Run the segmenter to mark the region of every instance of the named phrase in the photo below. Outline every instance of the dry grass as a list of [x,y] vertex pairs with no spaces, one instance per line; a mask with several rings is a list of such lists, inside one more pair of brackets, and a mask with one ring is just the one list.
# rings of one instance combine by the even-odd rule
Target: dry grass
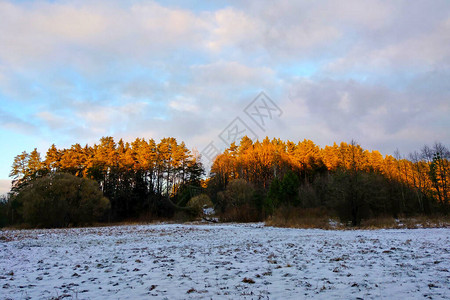
[[409,229],[426,228],[446,228],[450,227],[450,216],[417,216],[415,217],[403,217],[396,219],[389,217],[375,218],[367,220],[363,220],[358,228],[367,229],[398,229],[405,228]]
[[402,217],[396,220],[392,217],[380,217],[362,220],[360,226],[353,227],[339,222],[337,217],[324,208],[304,208],[282,207],[276,211],[272,217],[268,218],[264,223],[269,226],[292,228],[305,228],[328,229],[336,230],[343,229],[402,229],[406,228],[410,229],[423,228],[450,228],[450,216],[430,216]]
[[231,207],[226,210],[226,212],[219,215],[220,221],[225,222],[240,222],[244,223],[253,222],[257,222],[261,220],[260,216],[256,209],[253,208],[248,205],[242,205],[238,207]]
[[361,222],[360,226],[358,226],[358,228],[367,229],[379,229],[384,228],[382,229],[393,228],[397,228],[397,224],[396,220],[392,217],[377,217],[379,218],[374,218],[363,220]]
[[442,227],[449,228],[450,226],[450,216],[434,216],[430,217],[420,216],[418,217],[405,219],[401,219],[400,222],[402,222],[406,228],[431,228]]
[[[402,217],[395,219],[392,217],[380,217],[362,220],[360,226],[354,227],[340,223],[335,215],[324,208],[305,208],[283,207],[277,210],[274,215],[265,220],[266,226],[270,226],[290,228],[309,228],[333,230],[364,229],[406,229],[429,228],[450,228],[450,216],[430,216]],[[142,217],[138,219],[118,222],[111,222],[93,223],[87,227],[103,227],[133,225],[140,225],[166,223],[197,223],[187,214],[182,212],[171,218],[163,218],[159,217],[147,218]],[[233,209],[220,216],[221,222],[254,222],[259,221],[259,216],[255,211],[248,209]],[[0,228],[3,230],[12,230],[35,229],[27,224],[19,224]]]
[[335,222],[336,226],[330,223],[330,219],[334,219],[334,216],[330,215],[326,209],[322,208],[302,208],[284,207],[279,209],[275,212],[273,216],[266,220],[266,225],[271,226],[293,228],[308,228],[331,229],[337,229],[340,227],[339,222]]

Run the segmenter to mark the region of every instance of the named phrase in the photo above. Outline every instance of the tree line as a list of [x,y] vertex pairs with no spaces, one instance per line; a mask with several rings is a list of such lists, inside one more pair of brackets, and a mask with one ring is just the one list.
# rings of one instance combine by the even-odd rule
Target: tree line
[[204,171],[198,154],[189,150],[183,142],[179,143],[175,138],[162,138],[158,144],[152,139],[147,140],[138,138],[131,143],[125,142],[121,139],[116,143],[112,137],[103,137],[98,144],[82,146],[77,143],[66,149],[58,149],[54,144],[50,147],[42,160],[40,153],[35,148],[31,153],[23,152],[15,157],[10,175],[13,179],[10,197],[10,213],[11,217],[15,214],[19,216],[22,212],[23,203],[16,203],[21,201],[20,195],[29,186],[35,184],[37,179],[63,173],[76,177],[95,181],[103,195],[109,200],[110,204],[106,214],[100,219],[104,221],[120,221],[142,217],[171,217],[176,210],[178,201],[187,203],[187,198],[198,190]]
[[[312,208],[325,208],[351,224],[358,225],[362,219],[383,216],[410,216],[421,214],[447,213],[449,208],[450,188],[450,152],[442,143],[435,143],[432,147],[424,146],[421,151],[416,151],[405,157],[399,154],[383,156],[379,151],[367,151],[355,142],[335,144],[322,148],[307,139],[297,143],[268,138],[254,142],[245,136],[238,145],[234,143],[216,158],[211,169],[211,176],[208,180],[208,187],[213,200],[229,218],[259,220],[266,218],[281,208],[291,207]],[[253,190],[253,195],[236,192],[237,179],[240,185]],[[245,208],[252,211],[243,215],[242,203],[245,203]],[[247,199],[238,202],[237,198]]]
[[[60,226],[77,225],[94,221],[150,220],[156,218],[171,218],[180,213],[190,219],[201,215],[203,205],[214,206],[217,215],[224,221],[263,221],[274,215],[288,215],[297,209],[317,208],[354,225],[359,225],[361,220],[383,216],[391,217],[440,214],[448,214],[450,191],[450,152],[443,144],[437,143],[405,156],[399,154],[383,156],[380,152],[365,150],[355,142],[335,144],[322,148],[307,139],[296,143],[274,138],[255,142],[245,136],[238,145],[234,143],[214,160],[209,177],[205,178],[200,155],[194,151],[190,151],[183,142],[179,143],[175,138],[163,138],[157,143],[152,139],[137,139],[130,144],[120,140],[116,143],[112,137],[103,137],[98,144],[82,146],[77,143],[66,149],[59,149],[53,144],[42,159],[36,148],[31,153],[23,152],[15,157],[10,176],[14,179],[9,197],[0,201],[0,225],[25,222],[35,226]],[[55,219],[49,218],[45,206],[59,207],[65,213]],[[52,224],[44,224],[42,219],[53,219]]]

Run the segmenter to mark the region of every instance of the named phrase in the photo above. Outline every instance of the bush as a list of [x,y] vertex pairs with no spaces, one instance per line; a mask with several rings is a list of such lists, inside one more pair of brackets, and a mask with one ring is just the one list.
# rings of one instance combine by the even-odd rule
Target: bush
[[98,220],[109,207],[109,200],[104,197],[95,181],[63,173],[57,173],[32,181],[19,191],[13,202],[20,203],[23,221],[32,226],[43,227],[66,227],[70,225],[78,226],[91,223],[96,220]]
[[330,211],[324,207],[308,208],[304,208],[288,206],[282,206],[275,210],[274,214],[266,220],[266,225],[270,226],[274,226],[296,228],[310,228],[333,229],[333,226],[329,223],[334,217]]
[[221,220],[228,222],[230,221],[245,222],[260,221],[260,214],[258,211],[255,201],[255,190],[252,184],[243,179],[236,179],[228,183],[226,190],[217,194],[217,207],[222,211]]
[[197,214],[197,216],[199,216],[203,214],[203,208],[212,208],[213,204],[211,200],[208,195],[204,194],[200,194],[190,199],[188,203],[187,202],[187,207],[193,208]]
[[282,194],[281,182],[275,177],[272,181],[269,187],[269,190],[263,204],[263,211],[266,216],[272,215],[274,211],[274,209],[278,207],[279,205]]
[[299,195],[298,195],[300,183],[298,176],[293,172],[290,169],[285,175],[282,182],[281,183],[282,199],[284,204],[292,205],[297,206],[300,204],[299,201]]
[[7,196],[3,195],[0,195],[0,228],[4,227],[4,226],[8,225],[8,208],[9,208]]

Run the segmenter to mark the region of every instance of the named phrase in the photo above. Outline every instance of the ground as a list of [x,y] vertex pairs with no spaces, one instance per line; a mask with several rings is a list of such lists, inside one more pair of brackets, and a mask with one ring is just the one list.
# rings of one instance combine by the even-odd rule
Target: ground
[[267,227],[262,224],[192,225],[160,224],[148,225],[67,229],[7,231],[0,231],[0,298],[6,299],[146,299],[152,296],[156,299],[307,299],[450,299],[450,229],[360,230],[337,231],[292,229]]

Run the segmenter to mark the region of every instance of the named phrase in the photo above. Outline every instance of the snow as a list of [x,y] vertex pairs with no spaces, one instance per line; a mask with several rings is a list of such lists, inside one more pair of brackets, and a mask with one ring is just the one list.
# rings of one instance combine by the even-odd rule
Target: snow
[[207,216],[211,216],[215,215],[215,211],[214,208],[210,207],[204,207],[203,210],[203,214]]
[[275,228],[257,224],[227,224],[193,225],[164,224],[89,228],[7,231],[0,231],[0,299],[7,299],[133,299],[146,299],[152,296],[156,299],[299,299],[305,298],[324,299],[424,299],[450,299],[450,272],[449,229],[353,230],[348,231]]

